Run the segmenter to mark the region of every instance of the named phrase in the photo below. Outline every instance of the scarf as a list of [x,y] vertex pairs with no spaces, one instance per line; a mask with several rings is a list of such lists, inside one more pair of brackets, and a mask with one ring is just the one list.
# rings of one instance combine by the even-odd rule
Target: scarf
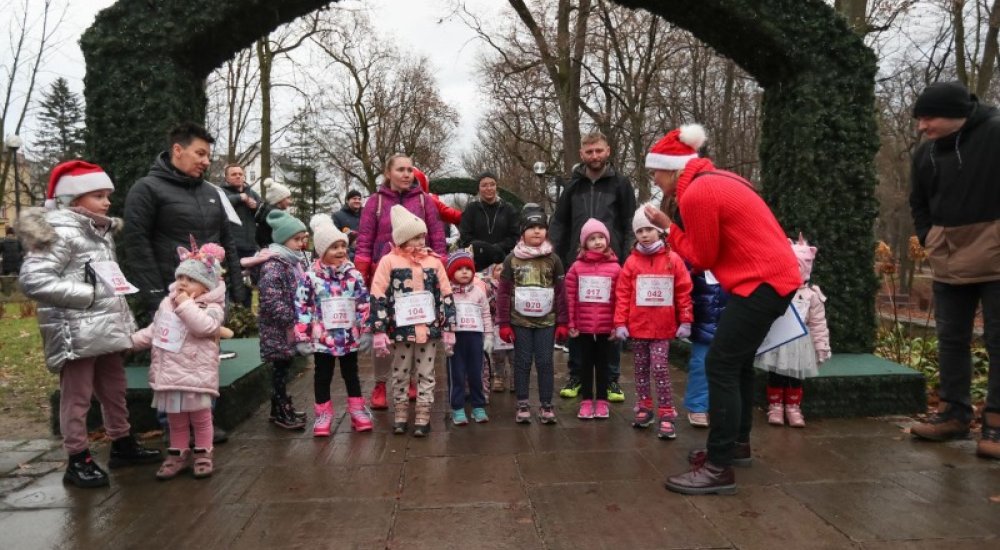
[[294,268],[297,276],[303,273],[305,265],[305,258],[300,251],[294,251],[279,243],[273,243],[268,246],[268,249],[275,253],[277,257],[292,265]]
[[652,255],[657,253],[661,251],[665,246],[665,242],[661,239],[659,239],[650,245],[644,245],[636,241],[636,248],[641,254],[646,255]]
[[95,227],[105,232],[112,227],[113,219],[109,217],[93,212],[82,207],[75,206],[67,208],[68,210],[92,220]]
[[534,247],[526,245],[523,239],[518,242],[513,251],[515,257],[525,260],[546,256],[552,254],[553,248],[550,242],[546,240],[539,247]]

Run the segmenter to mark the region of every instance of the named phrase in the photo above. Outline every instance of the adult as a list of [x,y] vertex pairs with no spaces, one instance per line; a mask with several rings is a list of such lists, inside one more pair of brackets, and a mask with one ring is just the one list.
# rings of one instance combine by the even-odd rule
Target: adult
[[3,275],[16,275],[19,273],[23,259],[23,248],[18,238],[16,237],[14,228],[8,226],[5,230],[5,236],[2,246],[2,271]]
[[360,191],[353,189],[347,192],[344,204],[341,209],[332,214],[334,226],[348,236],[350,244],[348,251],[350,260],[353,261],[355,257],[356,247],[356,237],[360,222],[362,206],[362,195]]
[[460,237],[458,243],[459,248],[472,247],[476,271],[481,271],[490,265],[502,263],[519,240],[519,214],[515,208],[500,198],[498,193],[497,178],[492,171],[483,171],[478,178],[478,198],[469,203],[462,214],[459,226]]
[[918,97],[913,108],[918,128],[927,140],[917,148],[912,158],[910,204],[916,232],[921,244],[927,248],[929,264],[933,273],[933,288],[940,369],[939,408],[927,422],[914,425],[910,431],[916,437],[936,441],[966,437],[974,415],[970,393],[972,367],[970,346],[977,307],[981,304],[989,362],[988,392],[977,455],[1000,459],[1000,184],[1000,112],[996,107],[984,105],[958,81],[931,84]]
[[[369,284],[374,271],[382,257],[393,248],[390,208],[398,203],[423,220],[427,227],[427,246],[442,257],[446,256],[447,248],[443,226],[434,202],[415,181],[412,160],[404,154],[395,154],[388,159],[384,171],[384,181],[367,200],[363,209],[356,243],[355,266]],[[370,401],[372,409],[388,409],[386,397],[386,383],[392,358],[381,358],[376,355],[374,360],[375,384]]]
[[802,284],[798,264],[783,230],[767,205],[746,180],[732,173],[716,169],[708,158],[698,158],[697,151],[707,139],[700,125],[687,125],[671,131],[653,146],[646,159],[646,167],[654,172],[654,183],[663,191],[664,205],[669,197],[676,197],[678,213],[674,224],[662,211],[647,206],[646,213],[654,224],[669,230],[668,243],[696,269],[711,271],[730,298],[720,319],[706,359],[709,389],[709,412],[711,420],[706,449],[689,454],[691,471],[668,478],[665,486],[670,490],[686,494],[732,493],[736,489],[733,462],[749,465],[751,459],[749,437],[752,428],[755,354],[774,321],[787,310],[794,292]]
[[[224,169],[225,183],[222,187],[241,224],[231,223],[230,229],[233,234],[238,258],[243,258],[255,255],[258,249],[255,239],[256,235],[256,228],[255,213],[262,202],[260,197],[251,187],[246,184],[244,171],[242,167],[236,164],[227,164]],[[245,292],[244,307],[250,307],[252,298],[250,292]]]
[[429,189],[429,180],[427,175],[419,169],[414,166],[413,171],[414,178],[421,188],[430,198],[437,209],[440,218],[443,223],[450,225],[458,225],[461,219],[462,211],[447,205],[435,194],[431,193]]
[[[579,246],[579,234],[585,222],[592,217],[601,221],[609,231],[611,240],[610,246],[622,264],[629,255],[634,241],[631,224],[636,208],[634,189],[627,176],[619,172],[610,162],[611,149],[605,136],[598,131],[584,136],[581,140],[580,158],[582,162],[575,167],[565,190],[559,198],[550,226],[550,240],[567,268],[575,261]],[[560,392],[560,397],[575,398],[581,388],[579,351],[574,338],[569,340],[569,379]],[[626,398],[619,384],[620,370],[620,347],[616,346],[610,356],[608,391],[609,401],[622,402]]]
[[270,178],[265,178],[262,182],[263,193],[267,198],[257,211],[255,217],[256,229],[255,242],[262,249],[266,248],[273,242],[272,229],[266,221],[268,215],[273,209],[286,210],[292,205],[291,192],[285,185]]
[[126,196],[124,235],[131,281],[140,291],[139,296],[151,317],[174,279],[174,272],[179,262],[177,247],[190,247],[192,238],[199,244],[214,242],[223,246],[226,252],[227,288],[232,301],[243,304],[246,294],[232,228],[222,202],[224,198],[219,189],[204,179],[211,161],[211,149],[214,139],[202,126],[186,122],[169,131],[168,149],[157,156],[147,175],[136,181]]

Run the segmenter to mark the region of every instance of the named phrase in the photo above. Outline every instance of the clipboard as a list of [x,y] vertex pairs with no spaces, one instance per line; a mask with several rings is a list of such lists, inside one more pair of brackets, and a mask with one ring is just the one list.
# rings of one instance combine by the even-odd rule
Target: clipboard
[[757,350],[756,355],[760,355],[802,337],[807,335],[808,331],[799,314],[796,308],[790,304],[784,314],[774,321],[769,331],[760,345]]

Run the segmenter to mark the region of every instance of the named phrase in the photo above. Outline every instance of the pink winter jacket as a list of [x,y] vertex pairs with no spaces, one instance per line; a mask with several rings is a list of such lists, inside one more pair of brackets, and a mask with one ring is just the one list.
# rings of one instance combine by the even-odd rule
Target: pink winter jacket
[[792,304],[807,327],[817,353],[825,352],[829,355],[830,349],[829,332],[826,319],[824,303],[827,299],[817,285],[807,284],[797,290],[792,300]]
[[[565,279],[566,296],[569,316],[568,329],[575,329],[584,334],[611,334],[614,330],[614,312],[615,298],[614,291],[621,268],[614,253],[609,249],[607,253],[599,253],[591,251],[582,251],[570,268]],[[580,277],[601,277],[610,279],[610,300],[606,303],[580,301]]]
[[[221,282],[216,288],[175,308],[173,300],[176,295],[176,283],[170,286],[169,295],[162,300],[152,324],[132,335],[133,348],[137,350],[152,349],[152,359],[149,371],[149,385],[155,391],[181,391],[219,395],[219,344],[218,334],[224,319],[224,302],[227,287]],[[152,345],[158,326],[169,312],[176,314],[187,328],[187,333],[179,351],[174,353]]]
[[456,312],[460,303],[471,303],[480,306],[482,313],[482,318],[484,329],[484,335],[491,338],[493,334],[493,322],[489,302],[488,293],[484,283],[477,276],[467,285],[461,285],[452,281],[453,298],[456,305]]

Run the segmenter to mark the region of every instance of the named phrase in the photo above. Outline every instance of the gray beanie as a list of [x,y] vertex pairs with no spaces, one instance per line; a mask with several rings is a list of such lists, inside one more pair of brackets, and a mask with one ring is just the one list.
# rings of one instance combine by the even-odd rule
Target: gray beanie
[[181,261],[175,271],[175,276],[184,275],[202,284],[209,290],[216,289],[221,281],[222,273],[221,261],[225,256],[225,252],[222,247],[214,243],[207,243],[198,248],[192,241],[192,251],[181,247],[177,249]]

